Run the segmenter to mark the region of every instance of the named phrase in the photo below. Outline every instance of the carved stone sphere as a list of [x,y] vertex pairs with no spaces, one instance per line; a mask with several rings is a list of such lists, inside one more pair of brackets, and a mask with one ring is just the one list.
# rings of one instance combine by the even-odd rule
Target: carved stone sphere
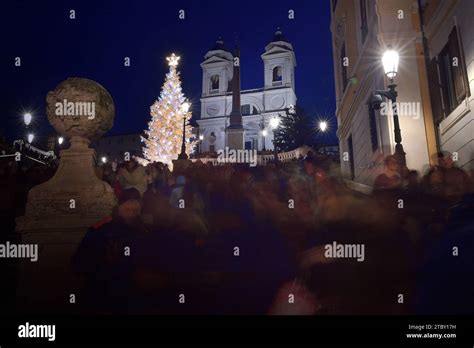
[[92,141],[98,138],[106,132],[112,127],[115,114],[115,108],[113,100],[111,96],[105,88],[95,81],[83,78],[68,78],[62,82],[52,91],[48,92],[47,97],[47,113],[48,121],[59,134],[69,137],[81,137]]

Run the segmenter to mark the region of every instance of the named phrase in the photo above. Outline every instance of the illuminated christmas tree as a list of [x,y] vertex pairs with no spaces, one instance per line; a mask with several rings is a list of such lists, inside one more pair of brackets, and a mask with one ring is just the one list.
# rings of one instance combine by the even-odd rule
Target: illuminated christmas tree
[[183,127],[185,123],[186,152],[189,156],[195,143],[191,141],[192,133],[192,128],[189,122],[191,118],[192,114],[189,110],[190,106],[182,92],[181,83],[177,67],[180,57],[173,54],[167,58],[170,69],[167,75],[159,97],[150,108],[151,121],[148,124],[148,130],[145,130],[145,137],[141,138],[145,145],[143,152],[144,158],[138,160],[145,165],[151,162],[159,162],[166,163],[172,169],[172,160],[177,159],[181,149],[183,134]]

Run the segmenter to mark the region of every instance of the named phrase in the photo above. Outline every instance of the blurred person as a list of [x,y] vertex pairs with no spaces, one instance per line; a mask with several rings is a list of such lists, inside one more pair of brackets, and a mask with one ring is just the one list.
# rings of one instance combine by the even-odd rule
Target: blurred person
[[131,158],[130,160],[126,162],[124,167],[120,168],[118,174],[118,179],[121,185],[122,189],[127,190],[125,189],[134,188],[142,195],[146,191],[147,187],[147,174],[145,169],[143,166],[139,165],[135,158]]
[[146,235],[147,231],[140,218],[141,206],[141,197],[139,192],[132,187],[123,191],[116,206],[113,211],[112,216],[105,218],[89,229],[78,248],[72,260],[73,270],[85,277],[85,286],[81,295],[86,311],[105,313],[128,312],[132,303],[129,298],[133,290],[133,275],[135,271],[134,256],[139,254],[139,247],[140,243]]
[[102,167],[102,177],[101,179],[106,182],[110,185],[113,186],[115,182],[116,176],[116,175],[113,169],[112,164],[108,163],[105,163]]
[[416,192],[417,191],[421,188],[419,186],[420,182],[420,178],[419,173],[415,170],[410,170],[408,173],[406,180],[407,180],[407,184],[406,188],[407,190]]
[[417,314],[428,315],[472,315],[474,311],[474,300],[472,295],[474,291],[474,279],[472,275],[474,271],[474,218],[474,192],[465,195],[459,204],[449,209],[447,223],[440,239],[435,243],[429,246],[426,260],[418,271],[416,305],[417,303]]
[[384,162],[385,166],[385,169],[383,173],[377,176],[374,182],[374,190],[399,189],[402,185],[402,179],[399,172],[399,165],[397,160],[394,155],[390,155],[385,158]]
[[180,208],[181,201],[184,197],[184,192],[186,181],[186,177],[183,175],[178,175],[175,182],[171,187],[169,202],[170,205],[175,208]]

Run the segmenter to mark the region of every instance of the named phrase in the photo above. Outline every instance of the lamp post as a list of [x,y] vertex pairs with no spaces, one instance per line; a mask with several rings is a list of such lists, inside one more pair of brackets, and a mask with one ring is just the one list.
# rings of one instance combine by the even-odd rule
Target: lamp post
[[264,137],[266,137],[268,133],[266,129],[263,129],[262,132],[262,138],[263,142],[262,151],[266,151],[266,147],[265,142],[266,144],[266,138]]
[[396,90],[397,85],[394,83],[394,79],[397,74],[398,68],[399,56],[397,52],[389,45],[383,55],[382,59],[382,63],[384,70],[384,72],[389,81],[388,90],[377,90],[374,94],[372,100],[372,107],[377,110],[380,109],[383,98],[390,100],[392,104],[394,128],[395,144],[396,142],[394,156],[396,157],[399,167],[400,174],[402,174],[406,166],[406,154],[403,148],[397,106],[396,102],[398,94]]
[[272,127],[273,131],[273,136],[274,154],[274,158],[275,162],[278,162],[278,154],[277,147],[275,139],[276,128],[277,129],[279,125],[279,119],[275,117],[270,120],[270,126]]
[[186,119],[186,115],[190,108],[190,103],[186,102],[185,101],[182,105],[183,117],[183,132],[182,139],[181,152],[178,156],[179,161],[180,160],[184,160],[188,159],[188,155],[186,153],[186,142],[185,135]]
[[204,140],[204,136],[203,135],[199,135],[199,153],[201,153],[202,149],[202,141]]
[[34,134],[30,132],[28,132],[28,127],[30,124],[32,120],[32,116],[31,113],[27,112],[29,113],[24,113],[23,118],[24,123],[25,127],[26,136],[26,140],[31,144],[34,138]]

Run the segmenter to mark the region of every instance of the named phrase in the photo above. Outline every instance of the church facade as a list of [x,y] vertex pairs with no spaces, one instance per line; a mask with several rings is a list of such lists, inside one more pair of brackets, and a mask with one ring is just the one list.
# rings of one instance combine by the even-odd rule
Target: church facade
[[[261,55],[264,71],[264,87],[260,88],[240,91],[241,103],[242,124],[244,128],[244,149],[255,150],[273,150],[273,131],[270,126],[270,120],[284,113],[286,108],[296,104],[295,83],[294,71],[296,66],[296,60],[292,45],[285,38],[279,29],[275,34],[273,40],[265,46],[265,52]],[[201,117],[197,122],[199,126],[197,131],[200,139],[198,150],[201,153],[216,152],[224,149],[228,146],[226,133],[232,108],[232,90],[233,68],[234,64],[240,64],[239,59],[235,63],[233,54],[225,47],[223,41],[219,38],[213,48],[207,52],[201,65],[202,73]]]

